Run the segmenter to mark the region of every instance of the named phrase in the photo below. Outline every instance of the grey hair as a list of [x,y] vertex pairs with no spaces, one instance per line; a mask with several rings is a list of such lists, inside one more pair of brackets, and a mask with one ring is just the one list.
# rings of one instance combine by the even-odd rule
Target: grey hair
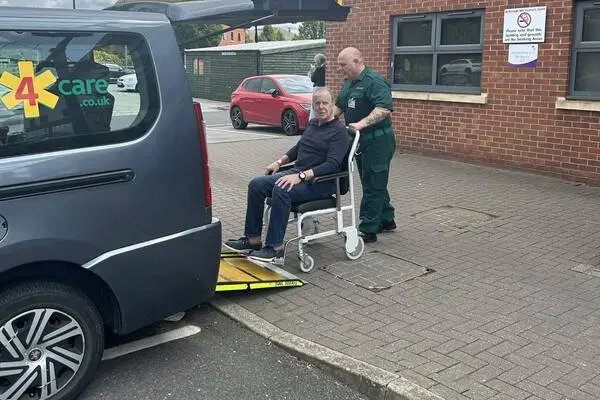
[[316,55],[315,54],[314,61],[317,66],[321,66],[325,64],[326,62],[326,56],[320,53]]
[[333,101],[333,95],[331,91],[326,87],[318,87],[320,88],[316,88],[313,93],[313,98],[318,94],[324,93],[328,94],[331,98]]

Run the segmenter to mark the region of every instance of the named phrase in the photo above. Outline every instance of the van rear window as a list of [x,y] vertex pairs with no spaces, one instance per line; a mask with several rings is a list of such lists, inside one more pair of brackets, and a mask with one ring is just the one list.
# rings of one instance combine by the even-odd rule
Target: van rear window
[[0,31],[0,158],[65,150],[112,144],[134,140],[144,135],[155,120],[159,111],[159,99],[151,54],[143,37],[132,33],[86,32]]

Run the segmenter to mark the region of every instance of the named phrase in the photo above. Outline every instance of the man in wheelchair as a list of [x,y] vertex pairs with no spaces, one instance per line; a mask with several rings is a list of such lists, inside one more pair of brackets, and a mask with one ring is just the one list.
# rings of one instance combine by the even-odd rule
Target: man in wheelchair
[[[313,95],[313,104],[316,114],[314,119],[310,120],[298,143],[277,160],[268,166],[265,175],[252,179],[248,186],[247,205],[244,236],[238,239],[225,241],[225,246],[237,252],[249,252],[249,256],[257,260],[271,262],[284,257],[284,239],[292,204],[291,203],[332,197],[336,190],[335,182],[331,180],[317,183],[313,182],[314,178],[340,172],[352,141],[345,125],[334,116],[334,107],[332,93],[326,88],[318,88]],[[262,241],[263,216],[266,197],[271,197],[271,213],[264,247]],[[279,171],[280,167],[288,162],[295,162],[293,168]]]

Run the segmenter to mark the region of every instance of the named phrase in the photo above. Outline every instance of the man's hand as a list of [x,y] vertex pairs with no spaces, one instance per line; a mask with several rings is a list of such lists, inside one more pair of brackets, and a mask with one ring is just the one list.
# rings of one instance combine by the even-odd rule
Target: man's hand
[[286,175],[281,177],[276,181],[276,185],[277,185],[283,189],[287,189],[288,193],[292,189],[294,185],[301,183],[301,180],[298,174],[294,173],[295,174]]
[[279,170],[280,166],[277,161],[275,161],[267,166],[266,169],[265,175],[269,175],[274,174]]

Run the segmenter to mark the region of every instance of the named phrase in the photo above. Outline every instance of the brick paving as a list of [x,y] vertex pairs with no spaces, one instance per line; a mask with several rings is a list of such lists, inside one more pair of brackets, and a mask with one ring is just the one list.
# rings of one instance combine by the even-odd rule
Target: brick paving
[[[353,263],[344,256],[343,238],[329,238],[305,248],[315,258],[316,268],[310,275],[299,272],[294,250],[288,255],[285,268],[309,281],[305,287],[225,296],[286,331],[398,374],[447,399],[583,400],[600,399],[600,189],[540,176],[398,153],[393,162],[390,190],[396,210],[397,232],[381,234],[377,243],[368,245],[362,259]],[[210,157],[215,201],[214,214],[223,220],[223,238],[238,237],[243,229],[247,181],[298,139],[283,136],[279,139],[210,144]],[[379,268],[373,261],[387,255],[392,262]],[[332,222],[322,219],[321,226],[326,227]]]

